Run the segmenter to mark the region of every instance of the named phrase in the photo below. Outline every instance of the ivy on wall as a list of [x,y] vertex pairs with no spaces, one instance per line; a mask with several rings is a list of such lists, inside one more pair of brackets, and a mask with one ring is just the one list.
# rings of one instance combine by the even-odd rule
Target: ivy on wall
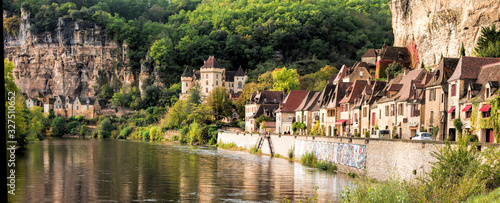
[[494,131],[494,135],[495,143],[500,143],[500,114],[499,110],[500,106],[500,95],[497,95],[496,97],[487,101],[491,106],[490,111],[490,116],[489,118],[485,118],[479,117],[479,102],[476,101],[476,99],[473,99],[473,104],[471,117],[470,122],[471,120],[471,126],[474,132],[476,132],[476,130],[487,129],[493,129]]

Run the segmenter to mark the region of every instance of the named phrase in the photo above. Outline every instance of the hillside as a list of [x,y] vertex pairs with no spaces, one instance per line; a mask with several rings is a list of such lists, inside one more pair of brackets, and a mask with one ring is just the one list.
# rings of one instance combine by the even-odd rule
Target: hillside
[[284,66],[295,68],[301,75],[315,72],[327,64],[339,67],[344,63],[350,65],[369,48],[381,47],[384,42],[392,45],[392,35],[389,8],[385,0],[362,1],[349,0],[295,1],[226,1],[222,0],[206,1],[137,1],[133,0],[71,1],[22,0],[13,2],[3,1],[4,11],[5,57],[15,62],[16,81],[23,91],[33,95],[40,90],[48,93],[81,96],[97,94],[103,85],[109,84],[116,93],[124,85],[136,86],[143,90],[147,85],[168,86],[178,82],[184,66],[198,68],[209,55],[216,56],[223,67],[234,70],[241,65],[252,77],[271,69]]

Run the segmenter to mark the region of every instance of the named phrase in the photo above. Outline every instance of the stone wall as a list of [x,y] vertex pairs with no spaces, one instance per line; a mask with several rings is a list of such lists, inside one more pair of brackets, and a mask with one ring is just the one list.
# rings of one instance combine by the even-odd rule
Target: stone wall
[[175,136],[180,137],[180,130],[167,130],[164,134],[164,138],[167,139],[172,139],[174,135]]
[[[328,160],[330,159],[337,163],[338,170],[343,173],[352,172],[380,180],[384,180],[393,177],[408,180],[425,174],[424,171],[429,171],[431,167],[431,163],[436,159],[431,155],[446,143],[440,142],[391,139],[361,138],[333,137],[326,137],[275,135],[270,135],[275,153],[287,157],[289,149],[294,149],[294,153],[297,160],[299,156],[312,147],[317,150],[323,150],[316,152],[320,158]],[[219,142],[230,143],[234,142],[239,147],[249,148],[255,145],[259,136],[257,134],[229,133],[219,133]],[[262,154],[270,154],[268,142],[266,141],[262,147]],[[357,163],[364,162],[364,166],[348,164],[359,161],[360,156],[363,160]],[[500,147],[500,144],[488,144],[488,145]]]

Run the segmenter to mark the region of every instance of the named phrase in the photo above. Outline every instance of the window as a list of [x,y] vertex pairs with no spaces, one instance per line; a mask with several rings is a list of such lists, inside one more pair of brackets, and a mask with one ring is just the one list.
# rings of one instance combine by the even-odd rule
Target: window
[[386,105],[385,108],[385,116],[389,116],[389,105]]
[[488,98],[490,95],[490,89],[488,88],[486,88],[486,96],[484,97]]
[[76,110],[79,110],[79,106],[76,106]]
[[218,86],[218,81],[216,81],[216,86]]
[[206,80],[206,85],[208,85],[208,80]]
[[390,106],[391,110],[391,116],[394,116],[395,115],[394,104],[391,104],[391,108]]
[[188,87],[188,83],[186,81],[185,86]]
[[456,96],[456,84],[452,84],[451,89],[451,96]]
[[433,123],[433,121],[434,111],[430,111],[430,115],[429,122],[431,126]]
[[363,110],[363,117],[367,117],[367,107],[364,107]]
[[208,93],[208,88],[206,88],[206,93]]
[[489,110],[485,112],[482,112],[483,118],[489,118],[491,113],[490,114],[490,110]]
[[411,104],[412,111],[411,116],[414,117],[420,116],[420,112],[419,105],[417,104],[413,104],[412,106]]
[[218,79],[218,74],[216,74],[216,79]]
[[355,120],[356,124],[358,121],[358,114],[356,113],[354,114]]
[[398,104],[398,115],[402,116],[403,114],[404,116],[403,111],[404,113],[403,108],[403,104]]
[[444,103],[444,94],[442,94],[441,97],[441,103]]
[[324,122],[324,113],[322,113],[321,118],[321,122]]
[[[454,109],[451,113],[451,116],[450,117],[452,120],[455,119],[455,114],[456,116],[455,112],[456,112]],[[452,108],[454,108],[453,106]]]
[[238,88],[241,89],[242,87],[242,82],[238,82]]
[[469,109],[469,110],[465,112],[466,118],[470,118],[471,116],[471,110],[472,108]]

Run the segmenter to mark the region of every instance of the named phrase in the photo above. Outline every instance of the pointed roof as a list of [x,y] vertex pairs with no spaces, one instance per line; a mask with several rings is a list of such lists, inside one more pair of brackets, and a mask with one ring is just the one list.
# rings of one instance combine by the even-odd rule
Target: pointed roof
[[354,83],[347,91],[349,91],[349,94],[346,94],[344,98],[339,102],[341,103],[354,103],[354,100],[360,96],[364,89],[367,85],[367,81],[365,80],[356,80]]
[[204,60],[204,65],[200,68],[221,68],[221,67],[217,61],[214,57],[215,56],[210,56],[205,62]]
[[481,67],[485,65],[500,62],[500,58],[492,58],[478,57],[474,57],[462,56],[459,61],[457,66],[455,70],[451,76],[448,80],[448,82],[449,82],[460,79],[477,79],[478,76],[480,71]]
[[240,65],[238,69],[234,75],[235,76],[245,76],[245,73],[242,68],[241,65]]
[[317,101],[318,101],[321,92],[315,92],[312,97],[311,99],[305,107],[304,110],[306,111],[310,111],[319,110],[319,106]]
[[302,111],[307,110],[305,109],[309,106],[308,105],[315,95],[316,91],[309,91],[307,95],[303,98],[300,104],[295,110],[296,111]]
[[293,113],[301,103],[303,99],[307,96],[308,92],[307,90],[291,90],[290,92],[283,102],[283,106],[281,110],[279,111],[286,113]]
[[184,71],[181,77],[192,77],[193,76],[191,71],[190,70],[188,66],[186,66]]
[[491,89],[490,92],[491,95],[497,91],[498,89],[498,84],[500,81],[500,62],[498,63],[490,64],[482,67],[477,80],[476,83],[481,85],[481,89],[480,90],[477,94],[480,100],[485,100],[489,98],[485,98],[485,93],[487,86],[488,83]]
[[354,83],[348,82],[339,82],[335,88],[333,95],[333,97],[330,101],[326,107],[328,109],[333,109],[340,105],[340,100],[345,96],[347,88],[351,86]]
[[340,70],[337,74],[334,80],[333,81],[334,84],[336,84],[342,81],[342,79],[346,76],[347,70],[348,68],[344,65],[343,65]]
[[416,69],[407,73],[403,78],[400,83],[402,85],[401,89],[393,98],[397,100],[405,100],[410,98],[410,94],[412,85],[415,81],[416,80],[418,80],[418,83],[421,83],[421,81],[425,76],[427,73],[425,69]]
[[430,87],[438,85],[443,85],[447,84],[447,81],[449,78],[453,73],[459,61],[459,58],[448,58],[444,57],[438,65],[438,67],[434,73],[433,72],[433,77],[431,78],[426,87]]
[[377,51],[374,49],[368,49],[364,54],[362,57],[376,57],[377,55]]

